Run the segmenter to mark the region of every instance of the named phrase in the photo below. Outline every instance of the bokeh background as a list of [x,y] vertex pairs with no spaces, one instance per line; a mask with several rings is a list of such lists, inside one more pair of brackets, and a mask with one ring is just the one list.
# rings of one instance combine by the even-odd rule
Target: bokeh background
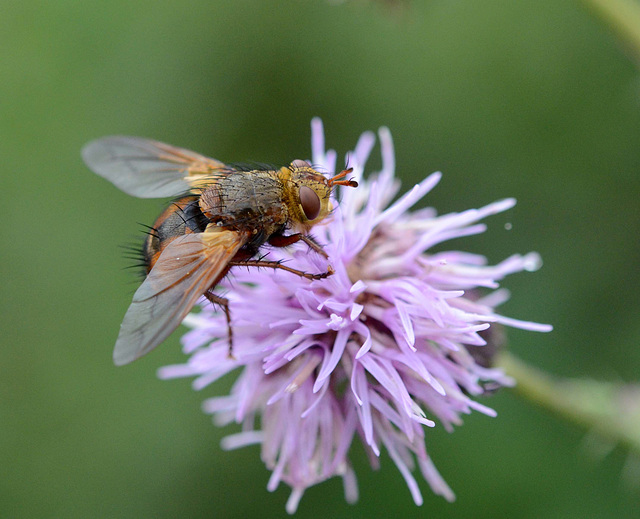
[[[111,350],[137,280],[118,246],[140,236],[139,222],[152,224],[164,202],[130,198],[85,168],[79,150],[90,139],[114,133],[153,137],[228,161],[282,162],[310,155],[309,122],[314,115],[324,119],[328,145],[346,153],[362,131],[388,125],[395,139],[399,175],[407,188],[433,170],[443,170],[444,179],[425,201],[442,212],[459,211],[512,195],[520,201],[513,211],[489,219],[490,232],[451,245],[486,254],[493,263],[515,252],[540,251],[545,261],[542,271],[511,276],[505,284],[514,295],[502,312],[514,317],[553,323],[552,334],[509,333],[513,353],[555,374],[619,381],[640,379],[640,266],[640,77],[636,66],[607,29],[574,1],[415,1],[410,3],[246,0],[167,2],[158,0],[93,2],[3,1],[0,27],[1,330],[0,378],[0,518],[283,517],[289,490],[282,485],[273,495],[265,490],[268,477],[256,447],[230,452],[220,451],[219,440],[236,428],[216,429],[199,409],[203,398],[227,390],[229,378],[196,394],[187,380],[161,381],[155,377],[159,366],[182,361],[178,332],[153,354],[123,369],[112,366]],[[584,448],[586,432],[504,391],[483,402],[499,411],[496,419],[473,414],[451,435],[438,428],[428,432],[428,451],[458,497],[453,505],[433,495],[423,481],[424,506],[416,508],[399,473],[385,454],[380,472],[371,471],[361,449],[352,452],[360,486],[360,502],[356,506],[345,505],[340,479],[309,489],[300,506],[297,517],[582,518],[638,517],[640,488],[623,480],[630,454],[619,447],[601,460]]]

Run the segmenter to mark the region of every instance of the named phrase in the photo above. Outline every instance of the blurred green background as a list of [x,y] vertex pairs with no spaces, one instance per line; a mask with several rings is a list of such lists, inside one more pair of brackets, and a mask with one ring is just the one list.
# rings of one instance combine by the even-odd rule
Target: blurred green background
[[[310,155],[309,122],[314,115],[324,119],[328,145],[343,153],[352,148],[360,132],[388,125],[394,137],[399,175],[406,188],[432,171],[443,170],[445,178],[426,200],[441,212],[460,211],[512,195],[520,201],[514,210],[489,220],[490,232],[451,245],[486,254],[493,263],[515,252],[540,251],[546,264],[540,272],[514,275],[504,283],[514,295],[501,311],[510,316],[554,324],[551,335],[510,331],[511,349],[521,357],[556,374],[615,380],[640,379],[640,267],[640,75],[607,29],[571,0],[527,2],[417,1],[397,7],[362,0],[339,4],[318,0],[273,1],[93,2],[3,2],[0,19],[0,154],[2,189],[2,347],[0,351],[0,518],[284,517],[288,488],[266,492],[267,475],[256,447],[222,453],[218,441],[236,428],[216,429],[198,407],[204,398],[227,390],[229,379],[196,394],[187,380],[158,381],[155,370],[162,365],[182,361],[177,333],[153,354],[123,369],[112,366],[111,353],[119,325],[138,281],[118,246],[140,235],[138,222],[151,224],[163,206],[162,201],[132,199],[86,169],[80,159],[80,147],[90,139],[116,133],[151,137],[229,161],[281,162]],[[484,402],[499,411],[497,420],[473,414],[451,435],[438,428],[428,433],[428,452],[458,497],[453,505],[433,495],[423,481],[424,506],[416,508],[398,471],[384,454],[380,472],[371,471],[359,446],[353,454],[360,485],[360,503],[345,505],[339,479],[311,488],[301,502],[297,517],[581,518],[638,517],[640,488],[623,482],[629,454],[619,447],[601,461],[584,452],[585,431],[563,422],[504,391]]]

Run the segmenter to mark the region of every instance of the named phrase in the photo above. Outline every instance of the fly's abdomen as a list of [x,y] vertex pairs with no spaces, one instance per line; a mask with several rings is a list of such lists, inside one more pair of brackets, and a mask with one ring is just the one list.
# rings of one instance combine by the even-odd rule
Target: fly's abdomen
[[168,243],[177,237],[192,233],[203,232],[209,222],[207,218],[201,211],[198,202],[198,196],[189,196],[176,201],[164,211],[156,221],[145,242],[143,251],[147,272],[151,270],[161,252]]

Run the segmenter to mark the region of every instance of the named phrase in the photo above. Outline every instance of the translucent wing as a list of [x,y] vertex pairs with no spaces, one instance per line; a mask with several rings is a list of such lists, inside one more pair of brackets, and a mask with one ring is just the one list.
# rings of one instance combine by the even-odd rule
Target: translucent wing
[[176,196],[210,182],[218,175],[224,174],[230,169],[223,163],[191,151],[155,141],[136,137],[112,136],[91,141],[82,149],[82,157],[89,168],[112,183],[126,193],[141,198],[155,198]]
[[164,249],[148,276],[136,292],[123,320],[113,355],[115,365],[123,365],[133,361],[155,348],[175,330],[197,301],[199,297],[225,274],[229,262],[247,240],[247,234],[230,231],[218,231],[214,230],[201,233],[188,234],[175,239]]

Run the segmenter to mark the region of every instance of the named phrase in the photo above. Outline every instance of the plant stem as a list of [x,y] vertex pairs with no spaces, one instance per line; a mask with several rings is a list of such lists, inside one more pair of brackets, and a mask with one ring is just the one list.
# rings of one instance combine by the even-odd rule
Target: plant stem
[[597,18],[609,27],[631,54],[636,63],[640,65],[640,4],[634,0],[580,0],[580,3]]
[[510,353],[505,352],[498,357],[498,366],[517,381],[514,391],[521,396],[555,413],[561,417],[572,421],[616,442],[621,443],[640,454],[640,384],[621,384],[585,379],[565,379],[555,377],[527,364]]

